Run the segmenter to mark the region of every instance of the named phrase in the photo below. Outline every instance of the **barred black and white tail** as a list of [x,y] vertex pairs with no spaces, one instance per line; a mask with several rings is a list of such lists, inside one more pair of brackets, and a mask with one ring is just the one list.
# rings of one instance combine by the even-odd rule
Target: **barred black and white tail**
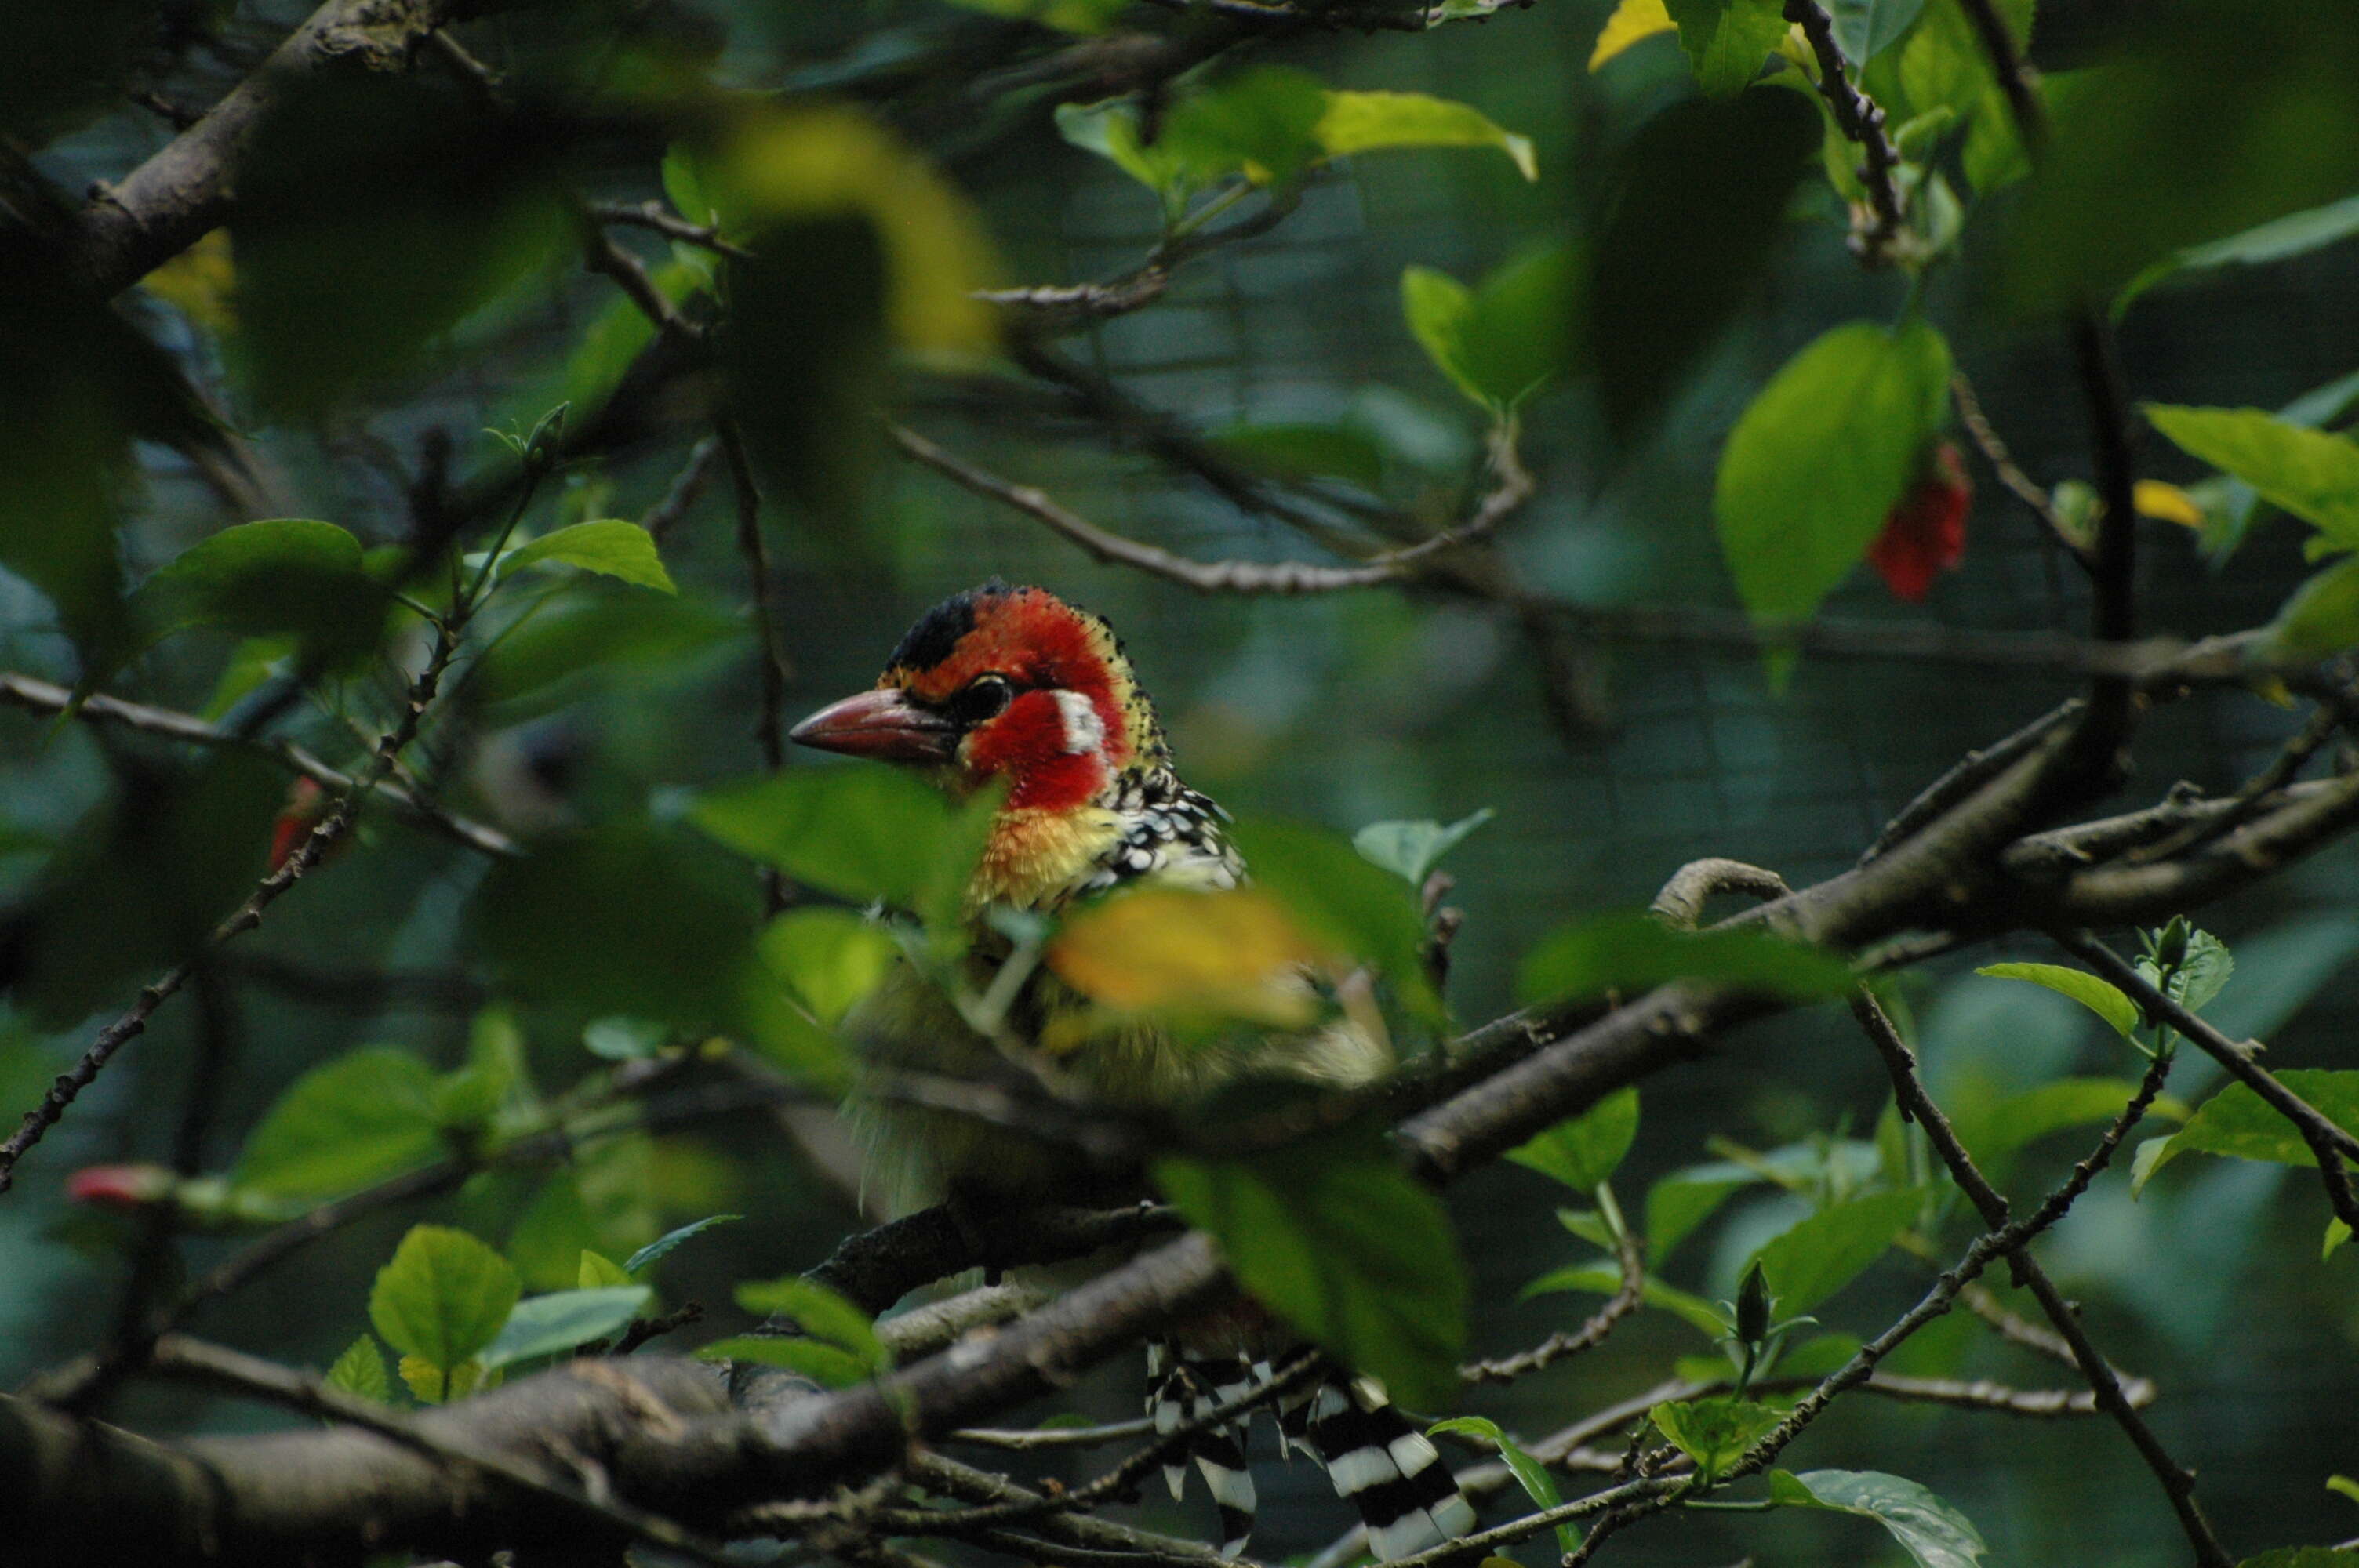
[[[1164,1344],[1149,1345],[1147,1410],[1158,1434],[1169,1434],[1213,1407],[1243,1397],[1269,1375],[1266,1365],[1257,1368],[1238,1357],[1198,1357]],[[1257,1495],[1244,1450],[1250,1417],[1250,1411],[1235,1420],[1207,1428],[1186,1440],[1185,1455],[1168,1455],[1163,1470],[1173,1498],[1182,1497],[1189,1459],[1203,1477],[1221,1516],[1223,1555],[1234,1557],[1245,1549],[1256,1523]]]
[[[1282,1453],[1296,1449],[1322,1464],[1340,1496],[1353,1503],[1365,1525],[1371,1551],[1381,1563],[1402,1558],[1472,1531],[1476,1516],[1430,1441],[1392,1406],[1380,1383],[1330,1368],[1303,1390],[1282,1400],[1277,1414]],[[1215,1405],[1231,1402],[1271,1379],[1271,1365],[1233,1357],[1192,1357],[1172,1346],[1149,1346],[1149,1411],[1158,1433],[1170,1433]],[[1248,1414],[1190,1438],[1185,1454],[1203,1476],[1222,1515],[1223,1556],[1243,1551],[1254,1526],[1257,1495],[1243,1451]],[[1183,1494],[1187,1465],[1175,1455],[1165,1464],[1165,1476],[1175,1499]]]
[[1282,1406],[1278,1420],[1283,1439],[1321,1459],[1339,1494],[1353,1504],[1366,1527],[1370,1551],[1380,1563],[1400,1559],[1471,1532],[1476,1515],[1431,1442],[1392,1406],[1380,1383],[1336,1370],[1314,1385],[1306,1397]]

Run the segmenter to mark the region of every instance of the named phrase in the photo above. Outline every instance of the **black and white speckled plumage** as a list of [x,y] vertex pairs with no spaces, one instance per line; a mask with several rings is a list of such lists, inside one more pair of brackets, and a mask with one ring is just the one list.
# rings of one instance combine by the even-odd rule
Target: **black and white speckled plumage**
[[1075,891],[1084,895],[1105,892],[1136,879],[1152,877],[1164,882],[1219,889],[1235,887],[1245,878],[1245,867],[1221,825],[1228,816],[1213,800],[1184,784],[1168,766],[1158,765],[1126,772],[1117,782],[1114,796],[1104,804],[1123,823],[1122,836],[1097,857],[1093,871]]

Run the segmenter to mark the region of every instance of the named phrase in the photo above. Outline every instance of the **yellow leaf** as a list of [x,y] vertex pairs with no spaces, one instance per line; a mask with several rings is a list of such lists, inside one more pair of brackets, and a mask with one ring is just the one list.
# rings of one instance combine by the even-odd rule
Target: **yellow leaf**
[[2180,487],[2156,480],[2138,480],[2134,486],[2134,506],[2139,514],[2158,520],[2179,524],[2192,529],[2202,529],[2207,520],[2201,507]]
[[1453,146],[1495,147],[1508,157],[1527,181],[1538,178],[1534,146],[1527,137],[1510,133],[1468,104],[1417,92],[1377,91],[1327,91],[1325,107],[1312,135],[1330,157],[1343,157],[1364,151],[1401,147]]
[[462,1398],[475,1390],[482,1377],[482,1364],[472,1357],[447,1371],[433,1363],[415,1355],[403,1355],[397,1368],[402,1379],[420,1403],[440,1404]]
[[236,326],[233,299],[235,279],[229,232],[225,228],[217,228],[183,252],[153,270],[141,280],[142,288],[177,308],[195,324],[216,334],[228,332]]
[[1622,0],[1601,30],[1587,68],[1593,74],[1606,62],[1643,39],[1676,28],[1663,0]]
[[1305,1024],[1316,1011],[1316,997],[1299,970],[1323,955],[1273,898],[1252,889],[1210,892],[1147,888],[1110,900],[1073,918],[1049,946],[1045,960],[1065,982],[1103,1006],[1119,1011],[1228,1016],[1277,1025]]
[[993,252],[980,221],[962,195],[946,183],[924,159],[885,128],[851,109],[825,106],[756,112],[739,120],[700,179],[734,233],[778,221],[856,211],[870,219],[884,248],[889,269],[886,320],[900,346],[920,354],[972,359],[998,347],[996,309],[974,295],[995,281]]

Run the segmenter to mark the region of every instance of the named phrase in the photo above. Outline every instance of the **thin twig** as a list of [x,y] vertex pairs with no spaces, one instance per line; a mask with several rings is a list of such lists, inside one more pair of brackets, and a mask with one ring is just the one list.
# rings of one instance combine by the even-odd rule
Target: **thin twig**
[[1818,91],[1829,106],[1840,135],[1861,148],[1864,161],[1856,172],[1868,197],[1868,210],[1854,225],[1849,243],[1855,255],[1871,267],[1890,265],[1897,243],[1907,232],[1905,205],[1896,179],[1900,157],[1886,132],[1884,109],[1850,80],[1828,13],[1812,0],[1785,0],[1783,17],[1799,27],[1819,63]]
[[1506,1357],[1461,1364],[1460,1377],[1472,1383],[1506,1382],[1593,1347],[1603,1341],[1619,1322],[1642,1303],[1645,1281],[1644,1257],[1640,1240],[1631,1227],[1624,1225],[1616,1237],[1620,1280],[1617,1289],[1603,1306],[1576,1330],[1559,1333],[1529,1349]]
[[[734,423],[724,420],[715,428],[732,479],[736,523],[734,538],[747,574],[760,676],[758,705],[753,731],[766,773],[776,774],[786,767],[785,706],[788,674],[776,624],[770,562],[761,524],[761,500],[749,458]],[[766,864],[760,872],[766,914],[776,914],[786,906],[790,892],[781,871]]]
[[2047,534],[2083,569],[2092,565],[2085,546],[2068,533],[2049,492],[2030,478],[2015,460],[2010,450],[1987,416],[1970,380],[1962,371],[1954,371],[1951,379],[1951,393],[1961,423],[2002,484],[2034,515]]
[[690,243],[734,259],[751,259],[754,253],[721,237],[716,226],[696,224],[651,200],[638,204],[596,203],[590,206],[590,214],[601,223],[630,225],[653,231],[671,239]]
[[718,436],[705,436],[696,443],[662,498],[639,519],[641,526],[660,544],[685,518],[708,486],[714,465],[723,454]]
[[[2231,1561],[2194,1499],[2194,1476],[2170,1455],[2136,1410],[2139,1401],[2098,1351],[2076,1313],[2027,1248],[2018,1245],[2009,1252],[2017,1277],[2047,1315],[2090,1386],[2093,1400],[2120,1425],[2163,1489],[2198,1559],[2207,1568],[2225,1568]],[[1922,1085],[1914,1054],[1873,995],[1864,988],[1853,996],[1853,1012],[1886,1065],[1902,1116],[1918,1123],[1985,1224],[1996,1230],[2007,1228],[2008,1202],[1982,1173],[1945,1115]],[[2141,1084],[2141,1094],[2150,1102],[2169,1070],[2169,1056],[2158,1052]]]
[[1705,903],[1714,895],[1737,892],[1761,899],[1788,898],[1792,890],[1777,872],[1725,858],[1707,858],[1683,865],[1663,887],[1650,905],[1649,914],[1678,929],[1690,931],[1697,926]]
[[2138,848],[2124,857],[2125,864],[2139,865],[2160,861],[2223,836],[2251,817],[2263,801],[2286,785],[2351,716],[2347,704],[2340,697],[2321,702],[2300,730],[2288,740],[2267,767],[2245,782],[2217,815],[2192,819],[2161,840]]

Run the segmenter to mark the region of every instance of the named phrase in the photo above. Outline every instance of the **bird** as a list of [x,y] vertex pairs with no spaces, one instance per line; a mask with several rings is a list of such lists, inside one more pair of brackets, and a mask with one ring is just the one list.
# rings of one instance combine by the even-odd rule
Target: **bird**
[[[820,708],[789,731],[799,744],[916,770],[955,798],[1003,789],[964,898],[971,984],[984,991],[1010,948],[991,918],[995,909],[1053,916],[1097,896],[1138,888],[1231,890],[1251,881],[1217,802],[1181,781],[1154,707],[1110,623],[1042,589],[993,579],[926,610],[893,649],[875,687]],[[1473,1530],[1475,1514],[1430,1440],[1392,1405],[1380,1382],[1323,1361],[1311,1381],[1279,1404],[1280,1449],[1310,1454],[1360,1514],[1380,1561],[1404,1557]],[[1092,1033],[1054,1054],[1061,1082],[1085,1100],[1119,1112],[1169,1113],[1248,1077],[1286,1076],[1332,1088],[1366,1083],[1393,1065],[1380,1024],[1353,1011],[1324,1029],[1250,1039],[1183,1037],[1151,1023]],[[876,1160],[906,1184],[973,1204],[1070,1203],[1110,1196],[1074,1154],[949,1110],[878,1099],[855,1104],[857,1122]],[[1244,1394],[1299,1347],[1270,1315],[1251,1302],[1181,1325],[1169,1342],[1149,1346],[1147,1410],[1162,1433]],[[977,1033],[938,986],[905,960],[845,1019],[845,1033],[873,1070],[988,1079],[1007,1070],[1001,1045]],[[1223,1554],[1241,1552],[1254,1526],[1257,1498],[1237,1425],[1200,1432],[1187,1446],[1222,1515]],[[1034,1033],[1082,1003],[1048,968],[1033,969],[1005,1015],[1011,1028]],[[1165,1468],[1175,1498],[1187,1473],[1177,1464]]]

